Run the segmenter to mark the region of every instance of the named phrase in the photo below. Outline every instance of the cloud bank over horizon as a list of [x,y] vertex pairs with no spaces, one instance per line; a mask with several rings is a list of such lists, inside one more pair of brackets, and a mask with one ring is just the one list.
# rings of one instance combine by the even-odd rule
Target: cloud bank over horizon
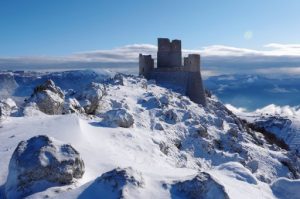
[[[263,46],[263,50],[258,50],[221,45],[214,45],[208,46],[198,49],[183,49],[183,56],[192,53],[200,54],[202,58],[202,68],[207,76],[232,73],[249,73],[282,75],[300,75],[300,44],[287,44],[271,43]],[[138,53],[151,54],[155,59],[156,57],[157,46],[149,44],[132,44],[108,50],[98,50],[82,52],[78,52],[67,56],[52,57],[48,56],[4,57],[0,57],[0,70],[13,70],[48,69],[52,67],[57,69],[66,67],[71,69],[84,68],[100,68],[104,67],[118,69],[118,68],[132,72],[137,71]]]

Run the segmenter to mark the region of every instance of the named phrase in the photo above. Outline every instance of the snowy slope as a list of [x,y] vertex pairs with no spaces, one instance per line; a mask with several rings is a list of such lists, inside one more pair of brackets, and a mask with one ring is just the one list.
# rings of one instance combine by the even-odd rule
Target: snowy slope
[[[188,182],[200,172],[206,172],[223,187],[229,198],[276,198],[280,196],[275,192],[287,183],[280,183],[276,186],[271,186],[278,178],[289,179],[297,178],[299,167],[299,158],[292,159],[293,154],[265,140],[263,135],[250,129],[240,120],[213,97],[208,99],[208,107],[204,108],[192,102],[186,97],[169,89],[158,86],[153,82],[133,76],[116,75],[116,77],[104,82],[108,93],[101,101],[101,107],[95,116],[89,116],[77,114],[59,115],[47,115],[36,110],[33,114],[29,114],[22,117],[10,117],[1,122],[0,135],[0,155],[1,159],[0,170],[0,182],[2,197],[8,171],[8,163],[13,152],[19,142],[30,138],[36,135],[47,135],[66,143],[70,143],[81,155],[86,167],[83,177],[71,185],[50,188],[41,192],[33,194],[27,198],[41,198],[45,197],[56,198],[119,198],[117,194],[110,190],[113,185],[103,183],[101,175],[117,168],[125,169],[139,183],[127,184],[122,189],[123,198],[191,198],[176,191],[181,182]],[[134,122],[133,126],[129,128],[118,127],[106,121],[107,115],[110,110],[124,109],[133,116]],[[221,198],[220,192],[212,192],[211,198]],[[293,180],[289,181],[294,184]]]
[[281,107],[273,104],[270,105],[252,112],[248,112],[244,110],[239,110],[228,104],[227,107],[240,117],[245,119],[250,122],[253,123],[259,127],[261,127],[273,134],[278,138],[283,140],[290,148],[292,150],[300,151],[300,111],[299,107],[295,107],[285,106]]
[[93,81],[100,81],[111,76],[113,73],[109,71],[104,70],[95,72],[90,70],[84,70],[80,71],[67,71],[46,73],[38,72],[24,71],[8,72],[4,71],[0,71],[0,98],[5,98],[9,97],[15,100],[19,106],[22,102],[23,104],[24,99],[32,94],[34,87],[43,83],[48,79],[52,80],[60,87],[64,90],[67,91],[71,89],[74,90],[79,90],[83,88]]

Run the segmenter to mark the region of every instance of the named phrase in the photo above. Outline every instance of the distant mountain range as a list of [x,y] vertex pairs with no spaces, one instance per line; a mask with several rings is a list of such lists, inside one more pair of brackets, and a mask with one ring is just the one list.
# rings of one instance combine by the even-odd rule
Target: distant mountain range
[[211,77],[205,80],[205,87],[210,90],[224,103],[233,105],[236,107],[242,107],[248,110],[254,110],[259,108],[264,107],[270,104],[275,104],[281,106],[287,105],[292,106],[298,106],[300,103],[300,77],[287,77],[281,78],[269,77],[257,75],[223,75],[221,76]]

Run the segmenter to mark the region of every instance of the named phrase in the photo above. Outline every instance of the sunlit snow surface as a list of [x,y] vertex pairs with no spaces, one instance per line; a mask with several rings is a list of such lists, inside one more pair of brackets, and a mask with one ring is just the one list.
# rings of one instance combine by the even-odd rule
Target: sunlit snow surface
[[[9,117],[1,123],[0,134],[0,184],[2,192],[6,181],[10,157],[19,142],[30,138],[36,135],[48,135],[62,142],[69,143],[80,153],[85,164],[86,170],[83,178],[71,185],[59,187],[53,187],[39,193],[35,193],[27,198],[42,198],[46,196],[53,198],[94,198],[98,197],[109,198],[116,197],[103,187],[97,188],[95,180],[104,173],[119,167],[124,168],[131,167],[135,173],[141,173],[144,183],[143,187],[128,187],[127,192],[127,198],[180,198],[172,193],[170,186],[176,182],[193,178],[199,172],[208,172],[218,182],[223,185],[230,198],[276,198],[278,190],[290,183],[300,183],[295,181],[273,183],[280,177],[289,178],[291,174],[286,167],[281,164],[279,160],[287,158],[287,152],[279,149],[274,150],[271,145],[262,140],[263,145],[257,145],[251,136],[243,128],[238,131],[234,141],[230,133],[232,128],[239,128],[234,118],[228,114],[223,106],[213,99],[209,100],[209,107],[206,109],[193,103],[189,99],[146,80],[130,76],[125,78],[123,84],[111,84],[108,88],[108,95],[104,98],[100,115],[113,108],[126,107],[134,117],[134,125],[130,128],[111,127],[101,123],[101,117],[88,117],[76,114],[49,116],[35,110],[22,117]],[[193,126],[202,125],[207,129],[208,136],[204,138],[193,134]],[[72,88],[71,80],[66,78],[56,84],[65,90]],[[164,115],[167,110],[173,110],[178,117],[176,122],[167,120]],[[83,84],[87,85],[87,81],[102,81],[103,77],[95,76],[95,79],[86,78]],[[164,130],[159,130],[154,127],[159,122]],[[251,165],[258,161],[258,168],[253,169]],[[27,82],[29,91],[35,85]],[[15,97],[19,94],[13,90],[11,96]],[[223,147],[217,148],[215,142],[221,143]],[[168,99],[167,106],[165,101],[164,96]],[[297,196],[296,189],[291,189]],[[82,88],[77,84],[77,89]],[[219,198],[216,194],[213,198]],[[180,141],[181,147],[177,146]],[[23,96],[27,96],[27,91]]]

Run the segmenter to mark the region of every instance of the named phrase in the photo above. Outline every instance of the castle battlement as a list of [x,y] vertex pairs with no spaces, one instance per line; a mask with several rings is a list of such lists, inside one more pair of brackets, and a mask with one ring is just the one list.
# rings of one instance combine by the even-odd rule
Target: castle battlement
[[167,38],[158,38],[157,66],[156,69],[154,65],[154,60],[151,55],[139,55],[139,74],[142,75],[148,79],[155,79],[159,83],[168,83],[173,85],[181,87],[185,95],[189,96],[191,100],[204,106],[206,106],[206,101],[204,88],[200,71],[200,54],[189,54],[187,58],[186,56],[183,61],[184,64],[182,66],[182,61],[181,40],[173,40],[171,41]]

